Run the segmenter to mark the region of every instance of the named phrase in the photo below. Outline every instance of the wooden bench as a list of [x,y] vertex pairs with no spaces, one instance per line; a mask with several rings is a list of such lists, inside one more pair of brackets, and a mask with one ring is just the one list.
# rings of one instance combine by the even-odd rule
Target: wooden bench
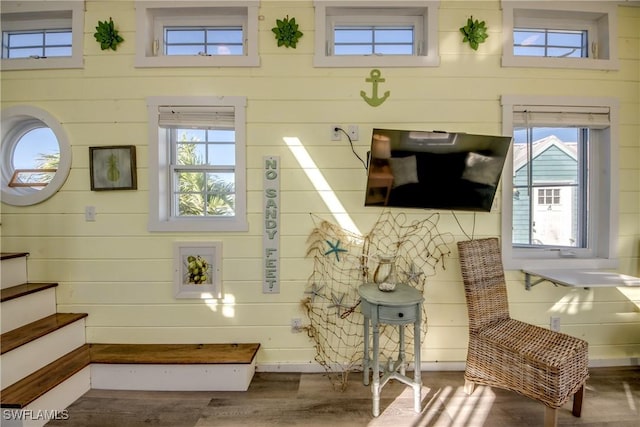
[[98,344],[90,344],[92,388],[101,389],[144,390],[196,390],[219,391],[246,391],[255,372],[256,357],[260,344]]
[[255,371],[255,361],[260,344],[86,344],[1,391],[1,408],[23,408],[89,365],[91,372],[91,388],[99,388],[133,390],[225,390],[242,391],[247,389]]
[[259,344],[90,344],[91,363],[120,364],[232,364],[250,364],[254,359],[259,348]]

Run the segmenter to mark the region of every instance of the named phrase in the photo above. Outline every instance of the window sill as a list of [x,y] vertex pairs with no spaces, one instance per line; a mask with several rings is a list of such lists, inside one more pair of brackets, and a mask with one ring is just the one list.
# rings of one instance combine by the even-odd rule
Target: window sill
[[[525,286],[527,290],[536,285],[545,281],[551,282],[555,285],[576,288],[615,287],[640,287],[640,278],[621,274],[616,272],[602,269],[574,269],[533,268],[522,270],[525,275]],[[532,282],[532,277],[538,277],[538,279]]]
[[67,57],[69,58],[48,58],[34,59],[30,58],[20,59],[1,59],[1,66],[2,70],[28,70],[51,69],[80,69],[84,67],[83,58]]
[[542,258],[538,259],[526,258],[519,258],[503,259],[503,263],[505,270],[518,270],[547,269],[610,269],[617,268],[618,264],[617,259],[609,258],[567,258]]
[[571,69],[600,70],[619,70],[619,61],[607,59],[554,58],[542,57],[528,57],[522,56],[504,55],[502,58],[502,67],[517,67],[540,68]]
[[316,55],[314,58],[314,67],[346,67],[350,68],[361,67],[383,67],[387,68],[400,67],[438,67],[441,59],[437,56],[343,56],[332,56]]
[[136,57],[135,64],[135,68],[170,67],[180,68],[185,67],[260,67],[260,57],[240,56],[177,56],[173,57],[169,56],[159,56],[157,57]]
[[193,218],[183,219],[165,220],[151,219],[148,225],[148,231],[153,232],[243,232],[248,231],[248,225],[247,221],[232,217],[227,218]]

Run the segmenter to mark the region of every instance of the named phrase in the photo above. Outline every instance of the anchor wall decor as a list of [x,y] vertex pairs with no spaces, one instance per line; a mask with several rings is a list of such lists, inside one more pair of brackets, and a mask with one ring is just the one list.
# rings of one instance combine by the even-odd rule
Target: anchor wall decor
[[365,91],[360,91],[361,96],[370,106],[376,107],[382,104],[390,95],[390,91],[385,91],[383,97],[379,98],[378,95],[378,83],[383,83],[386,79],[380,77],[382,73],[377,69],[373,69],[370,73],[370,77],[364,80],[367,82],[372,84],[372,96],[370,97],[367,96]]

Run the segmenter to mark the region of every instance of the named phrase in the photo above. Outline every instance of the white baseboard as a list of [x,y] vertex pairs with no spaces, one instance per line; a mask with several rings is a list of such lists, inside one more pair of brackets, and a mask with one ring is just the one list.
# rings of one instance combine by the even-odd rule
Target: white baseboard
[[[311,373],[322,373],[326,372],[325,368],[319,364],[314,362],[309,362],[305,363],[285,363],[259,364],[256,368],[256,372],[270,372]],[[593,368],[604,367],[640,366],[640,357],[632,357],[630,358],[589,360],[589,367]],[[421,363],[421,371],[425,372],[432,371],[464,371],[466,364],[464,361],[454,361],[452,362],[425,362]],[[354,367],[354,371],[361,371],[363,366],[359,365]],[[413,370],[413,364],[409,363],[407,370]]]
[[619,367],[630,366],[635,367],[640,366],[640,357],[633,357],[629,358],[607,359],[589,360],[589,368],[608,367]]

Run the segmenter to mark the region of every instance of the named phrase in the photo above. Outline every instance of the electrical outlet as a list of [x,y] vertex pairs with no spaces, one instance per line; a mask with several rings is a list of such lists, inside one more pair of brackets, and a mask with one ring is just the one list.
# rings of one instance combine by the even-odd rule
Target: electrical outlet
[[550,329],[553,331],[559,332],[560,330],[560,317],[556,317],[552,316],[550,319]]
[[291,329],[292,333],[297,333],[302,332],[302,320],[299,318],[292,318],[291,321]]
[[359,127],[356,125],[349,125],[348,128],[348,134],[352,142],[353,141],[358,141],[359,137]]
[[341,132],[339,129],[342,127],[339,125],[331,125],[330,133],[332,142],[333,141],[340,141],[341,139]]

